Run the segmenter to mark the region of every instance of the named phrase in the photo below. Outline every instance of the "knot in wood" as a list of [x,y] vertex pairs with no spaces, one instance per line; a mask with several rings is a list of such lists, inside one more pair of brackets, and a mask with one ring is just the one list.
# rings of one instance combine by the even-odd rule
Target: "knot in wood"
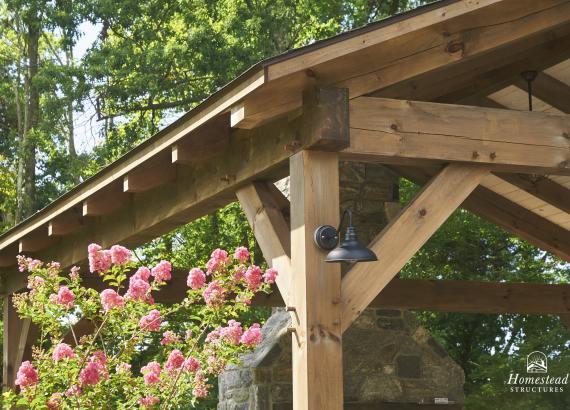
[[316,77],[316,75],[315,71],[309,68],[310,69],[306,69],[305,72],[306,76],[312,78]]
[[473,151],[472,154],[472,158],[475,159],[479,157],[479,153],[477,151]]
[[424,217],[427,213],[427,210],[424,208],[420,210],[419,213],[420,217]]
[[446,48],[446,52],[450,54],[454,54],[458,52],[463,52],[465,47],[464,43],[459,41],[452,41],[447,44]]
[[564,137],[562,138],[569,139],[570,139],[570,134],[567,132],[563,132],[562,136]]
[[496,154],[495,152],[491,152],[489,156],[490,156],[490,160],[491,158],[492,160],[496,158]]
[[398,129],[398,125],[396,124],[391,124],[390,127],[392,130],[397,131]]

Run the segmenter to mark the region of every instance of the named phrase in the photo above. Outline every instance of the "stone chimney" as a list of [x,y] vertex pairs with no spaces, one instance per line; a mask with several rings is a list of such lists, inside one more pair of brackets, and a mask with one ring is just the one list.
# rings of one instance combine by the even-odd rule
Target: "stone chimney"
[[[434,403],[436,398],[446,399],[451,403],[462,403],[464,399],[463,387],[464,373],[439,344],[423,327],[419,326],[412,313],[399,310],[367,309],[343,335],[344,396],[345,408],[363,409],[384,403]],[[282,309],[276,309],[263,328],[264,340],[255,351],[244,357],[242,366],[228,369],[219,378],[219,399],[218,410],[292,410],[292,373],[291,336],[287,331],[291,316]],[[381,165],[350,162],[340,162],[340,199],[341,211],[351,206],[355,212],[354,220],[362,243],[368,244],[400,210],[398,177]],[[287,197],[289,192],[289,182],[287,178],[276,184]]]

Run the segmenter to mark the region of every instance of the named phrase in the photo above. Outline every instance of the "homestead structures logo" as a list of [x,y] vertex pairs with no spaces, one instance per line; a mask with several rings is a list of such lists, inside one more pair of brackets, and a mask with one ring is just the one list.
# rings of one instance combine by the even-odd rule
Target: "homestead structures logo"
[[565,388],[568,384],[569,374],[557,375],[548,375],[548,360],[546,355],[542,352],[538,351],[534,351],[527,356],[527,367],[526,371],[527,375],[511,372],[508,381],[505,381],[508,391],[519,393],[563,393]]
[[547,373],[547,356],[543,353],[539,351],[531,352],[527,357],[527,373]]

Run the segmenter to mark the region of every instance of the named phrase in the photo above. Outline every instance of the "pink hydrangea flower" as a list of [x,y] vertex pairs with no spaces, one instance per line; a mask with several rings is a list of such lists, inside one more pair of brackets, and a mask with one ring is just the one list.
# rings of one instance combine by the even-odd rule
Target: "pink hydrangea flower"
[[207,305],[213,307],[218,306],[223,303],[225,296],[225,291],[221,285],[220,281],[212,281],[208,286],[203,292],[203,296],[205,301]]
[[220,332],[221,336],[231,344],[238,345],[240,342],[241,337],[243,333],[243,330],[240,323],[234,320],[230,320],[227,327],[221,327]]
[[262,281],[261,269],[257,266],[254,265],[249,267],[245,273],[244,278],[249,289],[253,291],[257,291],[260,286]]
[[208,393],[208,387],[206,383],[206,379],[201,371],[197,371],[193,381],[194,383],[193,392],[192,392],[194,396],[198,398],[202,398],[207,397]]
[[277,270],[273,269],[274,268],[270,268],[266,270],[267,271],[263,274],[263,278],[266,283],[271,284],[275,283],[276,278],[278,274]]
[[168,330],[170,331],[165,331],[163,334],[163,338],[160,342],[161,345],[169,345],[175,343],[177,343],[179,340],[178,336],[172,331]]
[[171,274],[172,266],[170,262],[163,260],[157,264],[151,271],[151,274],[155,279],[156,280],[161,282],[170,280],[171,278]]
[[151,287],[147,281],[136,275],[133,275],[129,280],[129,288],[125,296],[135,300],[139,300],[143,301],[148,299],[149,294]]
[[75,297],[74,293],[66,286],[60,286],[58,293],[55,299],[55,303],[60,305],[63,306],[68,309],[72,307],[73,307],[74,303]]
[[165,365],[166,369],[171,372],[175,370],[180,369],[184,363],[185,360],[184,356],[180,350],[176,349],[174,349],[170,354]]
[[221,337],[221,328],[217,328],[208,333],[205,340],[208,343],[218,343]]
[[75,354],[73,350],[68,344],[64,343],[59,343],[59,344],[55,346],[52,356],[52,359],[56,362],[57,362],[64,359],[65,358],[74,358]]
[[209,275],[223,268],[230,263],[227,251],[218,248],[212,252],[210,260],[207,262],[206,266],[207,270],[207,274]]
[[110,268],[112,264],[111,255],[110,251],[102,249],[100,245],[96,244],[90,244],[88,247],[88,252],[89,268],[92,273],[97,272],[102,272],[106,271]]
[[80,386],[76,385],[73,385],[64,393],[66,397],[68,397],[77,396],[82,394],[82,390]]
[[262,336],[260,326],[258,323],[254,323],[250,328],[245,331],[241,337],[240,342],[248,346],[254,346],[262,341]]
[[246,271],[246,267],[243,265],[239,265],[235,268],[233,276],[234,281],[238,282],[239,281],[244,277]]
[[100,380],[100,376],[99,365],[93,361],[89,361],[85,367],[85,368],[81,370],[79,377],[80,382],[82,386],[89,385],[94,385],[98,384]]
[[143,374],[143,378],[146,385],[151,385],[160,382],[161,367],[159,363],[155,361],[151,361],[145,366],[141,368],[141,373]]
[[29,276],[28,279],[27,289],[35,289],[44,285],[45,284],[45,280],[42,277],[38,276]]
[[194,268],[190,270],[187,280],[187,286],[195,290],[199,289],[203,287],[206,281],[206,276],[204,272],[198,268]]
[[72,280],[78,280],[79,278],[79,272],[81,268],[78,267],[80,266],[72,266],[69,274],[69,278]]
[[132,276],[135,276],[143,280],[148,282],[149,279],[151,275],[151,273],[150,269],[144,266],[140,267],[139,267],[135,274]]
[[105,312],[107,312],[112,309],[116,307],[123,307],[125,303],[123,297],[118,294],[115,290],[110,289],[106,289],[101,292],[101,302]]
[[111,260],[113,264],[120,265],[124,265],[130,262],[132,252],[128,249],[120,245],[113,245],[110,249]]
[[187,371],[194,372],[198,371],[200,368],[200,362],[195,358],[192,356],[185,360],[183,365],[183,369]]
[[160,319],[160,313],[157,309],[153,309],[146,315],[141,318],[139,322],[139,327],[144,330],[153,331],[160,331],[161,320]]
[[39,380],[38,374],[36,370],[33,366],[30,361],[24,361],[20,366],[18,370],[16,379],[15,384],[19,386],[23,389],[25,389],[30,386],[36,385]]
[[234,258],[240,262],[242,263],[246,263],[249,259],[250,258],[250,254],[249,250],[245,247],[237,247],[234,253]]
[[151,395],[139,399],[138,404],[146,408],[151,408],[159,404],[160,400],[159,398]]

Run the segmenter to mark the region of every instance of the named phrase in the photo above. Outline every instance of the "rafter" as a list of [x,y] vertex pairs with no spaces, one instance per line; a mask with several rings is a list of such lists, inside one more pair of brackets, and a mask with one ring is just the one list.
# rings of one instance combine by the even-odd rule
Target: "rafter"
[[380,263],[357,263],[342,280],[342,301],[343,305],[342,322],[343,331],[347,329],[350,325],[393,278],[410,259],[478,185],[482,178],[489,173],[487,169],[453,164],[448,166],[432,179],[386,228],[378,235],[371,245],[371,249],[377,254]]

